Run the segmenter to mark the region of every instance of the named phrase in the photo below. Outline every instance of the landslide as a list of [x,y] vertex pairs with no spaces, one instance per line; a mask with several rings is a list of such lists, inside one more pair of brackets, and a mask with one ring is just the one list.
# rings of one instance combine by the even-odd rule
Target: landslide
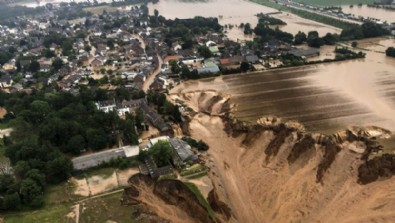
[[[316,133],[306,133],[302,125],[292,121],[284,122],[276,117],[265,117],[254,123],[239,122],[228,112],[232,107],[227,100],[220,100],[215,92],[210,90],[209,94],[202,92],[190,92],[177,95],[178,98],[184,100],[187,105],[195,111],[189,118],[189,132],[192,137],[203,140],[210,145],[206,163],[209,169],[209,175],[213,182],[214,190],[209,196],[211,205],[217,213],[222,213],[226,222],[395,222],[395,213],[391,210],[395,209],[395,180],[391,177],[395,172],[395,162],[394,155],[387,154],[370,159],[372,153],[378,153],[382,147],[374,140],[378,137],[386,137],[390,132],[376,127],[361,128],[355,127],[328,136]],[[215,100],[209,98],[215,96]]]
[[126,188],[124,191],[122,202],[125,205],[134,205],[138,207],[138,211],[134,215],[139,219],[149,219],[153,222],[196,222],[207,223],[212,222],[205,207],[201,205],[193,192],[183,183],[177,180],[165,180],[155,181],[149,177],[139,174],[133,176],[129,179],[130,187]]

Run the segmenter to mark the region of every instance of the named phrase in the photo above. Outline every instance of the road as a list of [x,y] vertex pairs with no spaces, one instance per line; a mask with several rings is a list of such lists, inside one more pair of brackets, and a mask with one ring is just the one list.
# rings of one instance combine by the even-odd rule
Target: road
[[146,79],[144,83],[142,88],[144,92],[146,92],[148,91],[150,86],[154,81],[155,77],[160,73],[162,64],[163,62],[160,56],[158,54],[157,56],[158,60],[158,64],[156,68]]
[[353,20],[352,19],[337,17],[339,16],[332,15],[322,12],[310,9],[303,7],[300,6],[292,2],[293,3],[291,3],[287,1],[280,0],[279,2],[278,0],[278,4],[285,5],[286,7],[293,8],[306,11],[309,12],[324,16],[340,20],[346,22],[358,24],[362,24],[362,22]]

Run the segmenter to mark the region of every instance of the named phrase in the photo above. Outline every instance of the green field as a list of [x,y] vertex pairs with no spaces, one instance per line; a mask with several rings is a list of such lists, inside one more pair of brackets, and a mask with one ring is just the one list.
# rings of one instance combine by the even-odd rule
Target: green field
[[[100,197],[90,199],[80,202],[80,212],[79,221],[80,223],[103,222],[127,222],[134,223],[133,214],[135,208],[128,206],[123,206],[119,203],[123,192],[116,193]],[[3,215],[5,223],[30,223],[34,222],[47,223],[73,223],[76,221],[66,216],[73,210],[75,203],[69,202],[70,203],[48,205],[41,209],[33,211],[17,213],[13,214],[11,213]],[[59,189],[60,193],[63,190],[59,188],[53,188],[54,190]],[[60,199],[64,198],[63,195],[59,195]]]
[[62,205],[57,205],[49,206],[43,209],[38,210],[29,212],[20,213],[13,215],[12,214],[4,216],[4,222],[7,223],[30,223],[34,222],[47,223],[71,223],[76,222],[70,218],[67,218],[66,215],[72,210],[71,205],[64,204]]
[[352,5],[350,4],[356,5],[360,3],[365,4],[372,4],[376,2],[380,2],[377,0],[294,0],[294,2],[297,2],[306,4],[314,6],[333,6],[348,5]]
[[118,8],[117,7],[107,6],[109,5],[105,5],[103,6],[89,7],[82,9],[87,12],[91,12],[92,14],[99,15],[103,13],[105,11],[110,12],[114,12],[118,10]]

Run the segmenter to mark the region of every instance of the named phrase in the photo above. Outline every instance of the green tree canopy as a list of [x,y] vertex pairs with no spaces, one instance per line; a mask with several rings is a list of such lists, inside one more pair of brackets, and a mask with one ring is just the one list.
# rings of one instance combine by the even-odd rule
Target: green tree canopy
[[151,156],[159,168],[167,165],[169,165],[170,161],[172,157],[172,149],[170,143],[165,141],[159,141],[148,150],[148,155]]

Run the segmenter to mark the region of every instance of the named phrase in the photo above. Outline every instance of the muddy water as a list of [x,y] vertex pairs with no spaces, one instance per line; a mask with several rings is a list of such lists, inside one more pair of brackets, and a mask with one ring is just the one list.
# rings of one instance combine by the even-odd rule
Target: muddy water
[[[87,0],[75,0],[71,1],[67,0],[41,0],[38,2],[34,0],[28,0],[26,1],[20,2],[13,4],[15,5],[24,6],[34,8],[34,7],[45,6],[47,3],[56,4],[54,5],[59,4],[62,2],[74,2],[78,3],[83,2],[87,2]],[[98,0],[99,3],[105,2],[106,3],[110,3],[113,1],[111,0]]]
[[[241,120],[253,122],[263,116],[273,116],[280,117],[284,120],[295,120],[301,122],[308,131],[330,133],[353,126],[366,126],[375,125],[395,131],[395,58],[388,58],[382,53],[368,51],[367,58],[358,60],[276,70],[260,73],[226,76],[219,77],[211,80],[189,82],[179,87],[185,91],[203,90],[203,89],[220,91],[231,96],[230,102],[236,105],[234,114]],[[386,44],[395,45],[394,39],[374,39],[360,42],[360,45],[368,49],[379,51],[386,48]]]
[[[277,10],[244,0],[216,0],[194,1],[170,0],[162,0],[156,4],[149,4],[150,13],[153,14],[154,10],[157,9],[161,15],[167,18],[192,18],[196,16],[213,17],[218,17],[221,25],[229,24],[238,25],[241,23],[250,23],[254,28],[259,20],[254,16],[258,13],[268,13],[277,12]],[[341,31],[336,28],[304,19],[288,13],[282,13],[273,16],[285,21],[288,25],[279,27],[283,30],[295,34],[299,31],[307,32],[313,30],[317,30],[322,36],[328,32],[337,33]],[[242,30],[234,27],[232,30],[228,30],[227,36],[233,40],[242,39],[251,39],[251,36],[245,36]]]
[[385,20],[389,23],[391,23],[395,22],[395,11],[388,10],[375,8],[368,7],[364,5],[360,7],[355,6],[351,9],[348,5],[344,5],[343,7],[342,5],[342,11],[345,13],[350,13],[355,15],[356,16],[362,16],[365,18],[371,17],[374,18],[379,19],[384,22]]

